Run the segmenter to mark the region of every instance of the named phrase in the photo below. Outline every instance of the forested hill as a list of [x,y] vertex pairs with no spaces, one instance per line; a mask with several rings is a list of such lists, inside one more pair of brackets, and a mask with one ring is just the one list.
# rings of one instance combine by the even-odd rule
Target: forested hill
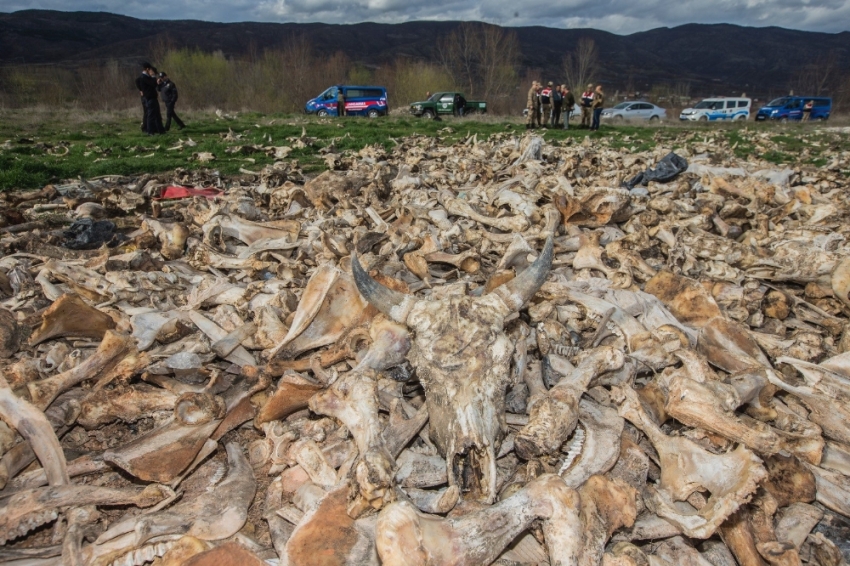
[[[37,64],[79,65],[117,59],[123,62],[147,59],[156,47],[194,47],[207,51],[220,51],[230,57],[242,58],[282,45],[294,37],[305,36],[318,53],[345,52],[353,61],[376,67],[402,56],[423,59],[434,58],[437,39],[453,31],[460,23],[424,21],[390,25],[370,23],[348,25],[272,23],[215,23],[199,21],[165,21],[143,20],[107,13],[28,10],[11,13],[0,13],[0,65]],[[541,27],[509,28],[518,35],[524,69],[538,69],[543,77],[556,75],[564,55],[573,49],[581,38],[591,37],[599,48],[600,78],[608,84],[621,86],[631,84],[638,89],[662,82],[689,81],[695,90],[707,94],[738,90],[777,92],[787,88],[793,75],[802,67],[832,58],[836,75],[850,76],[850,32],[832,34],[798,31],[779,28],[754,28],[723,24],[713,25],[690,24],[673,28],[663,28],[622,36],[592,29],[560,29]]]

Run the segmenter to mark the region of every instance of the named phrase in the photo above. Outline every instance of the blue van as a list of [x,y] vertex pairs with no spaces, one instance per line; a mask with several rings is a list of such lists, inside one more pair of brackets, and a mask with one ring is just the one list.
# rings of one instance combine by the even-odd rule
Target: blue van
[[367,116],[373,118],[388,114],[387,91],[385,87],[377,86],[359,86],[337,85],[327,89],[323,93],[307,102],[305,108],[305,113],[321,116],[338,116],[337,103],[338,90],[342,90],[345,101],[345,111],[347,115]]
[[831,114],[832,100],[828,97],[810,97],[786,96],[773,100],[759,110],[756,116],[756,121],[773,120],[785,121],[792,120],[801,120],[803,115],[803,109],[805,104],[809,101],[813,102],[810,120],[827,120]]

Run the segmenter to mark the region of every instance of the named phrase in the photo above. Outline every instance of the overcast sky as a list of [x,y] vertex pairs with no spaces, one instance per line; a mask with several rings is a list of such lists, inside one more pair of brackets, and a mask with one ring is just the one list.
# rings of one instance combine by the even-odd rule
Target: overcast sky
[[838,32],[850,29],[850,0],[681,0],[677,2],[666,0],[523,0],[493,0],[486,2],[462,2],[443,0],[362,0],[351,2],[331,0],[0,0],[0,11],[8,12],[33,8],[84,11],[105,11],[149,19],[195,19],[223,22],[243,21],[353,23],[366,21],[397,23],[414,20],[474,20],[509,26],[540,25],[561,28],[589,27],[621,34],[689,23],[730,23],[749,26],[775,26],[813,31]]

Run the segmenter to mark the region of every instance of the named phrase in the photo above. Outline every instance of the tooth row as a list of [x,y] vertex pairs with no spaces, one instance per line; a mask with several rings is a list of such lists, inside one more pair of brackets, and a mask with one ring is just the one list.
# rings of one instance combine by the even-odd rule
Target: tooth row
[[58,518],[58,510],[54,509],[50,509],[33,513],[26,515],[19,520],[15,526],[10,527],[0,534],[0,545],[5,545],[7,541],[10,541],[22,536],[39,527]]
[[145,546],[127,553],[120,558],[112,562],[110,566],[141,566],[148,562],[152,562],[156,557],[161,557],[173,546],[173,542],[160,542],[155,544]]
[[580,425],[576,427],[575,432],[569,446],[564,463],[563,464],[558,473],[561,475],[568,470],[577,457],[581,454],[585,439],[585,431]]

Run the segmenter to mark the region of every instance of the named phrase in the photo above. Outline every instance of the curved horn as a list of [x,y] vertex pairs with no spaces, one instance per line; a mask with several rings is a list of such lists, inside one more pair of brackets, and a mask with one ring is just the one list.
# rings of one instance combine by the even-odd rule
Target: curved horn
[[416,301],[412,296],[390,289],[373,279],[362,267],[356,254],[351,255],[351,267],[355,283],[360,293],[369,303],[377,308],[382,313],[398,323],[406,324],[406,320],[411,308],[415,305]]
[[527,301],[531,299],[546,280],[553,260],[553,236],[549,235],[542,251],[534,263],[514,279],[498,287],[492,292],[499,295],[512,311],[518,311]]

